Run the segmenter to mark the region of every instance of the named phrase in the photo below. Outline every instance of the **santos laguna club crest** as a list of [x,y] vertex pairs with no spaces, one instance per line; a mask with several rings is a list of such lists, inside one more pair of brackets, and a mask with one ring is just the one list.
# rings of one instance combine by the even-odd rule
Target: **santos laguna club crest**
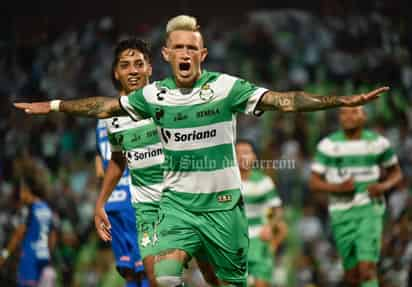
[[212,100],[215,96],[214,92],[211,88],[209,84],[204,84],[200,89],[199,95],[202,100],[204,101],[208,101]]
[[146,232],[144,232],[142,237],[141,240],[141,244],[143,247],[147,247],[151,242],[149,234]]

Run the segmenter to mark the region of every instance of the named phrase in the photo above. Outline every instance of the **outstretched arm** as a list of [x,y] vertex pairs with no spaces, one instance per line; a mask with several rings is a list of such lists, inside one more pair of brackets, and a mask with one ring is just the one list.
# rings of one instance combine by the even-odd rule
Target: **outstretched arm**
[[272,91],[266,92],[259,104],[257,109],[266,110],[279,110],[285,112],[296,112],[303,111],[301,112],[320,110],[336,107],[349,106],[355,106],[362,105],[379,97],[379,95],[389,90],[389,87],[381,87],[368,93],[348,96],[323,96],[307,93],[302,91],[284,92],[276,92]]
[[86,98],[73,100],[57,100],[44,102],[24,103],[14,103],[15,107],[24,111],[29,114],[47,114],[54,111],[74,115],[98,118],[106,118],[115,116],[128,115],[121,107],[119,102],[119,98],[107,97],[90,97]]

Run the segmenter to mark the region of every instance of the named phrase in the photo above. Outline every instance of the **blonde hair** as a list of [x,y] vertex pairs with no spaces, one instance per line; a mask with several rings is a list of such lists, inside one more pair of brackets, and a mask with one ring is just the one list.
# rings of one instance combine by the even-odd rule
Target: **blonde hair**
[[199,32],[200,28],[200,27],[197,23],[197,19],[194,17],[186,15],[179,15],[169,20],[166,27],[166,33],[167,37],[169,36],[171,32],[179,30],[198,32]]

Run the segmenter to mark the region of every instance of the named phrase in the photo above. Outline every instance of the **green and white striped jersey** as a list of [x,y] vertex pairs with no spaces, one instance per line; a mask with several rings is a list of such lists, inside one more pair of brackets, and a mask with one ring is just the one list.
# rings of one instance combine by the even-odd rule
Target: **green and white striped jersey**
[[226,210],[232,208],[240,198],[241,179],[236,160],[234,147],[236,131],[236,113],[257,114],[256,107],[260,98],[267,90],[263,88],[259,88],[244,80],[225,74],[203,71],[201,76],[196,82],[192,88],[177,88],[173,78],[169,78],[146,86],[142,89],[133,92],[127,97],[121,97],[120,102],[122,107],[136,120],[152,117],[158,129],[164,149],[165,159],[165,191],[162,195],[192,211]]
[[151,119],[136,121],[127,116],[110,118],[105,120],[112,152],[121,151],[127,160],[128,167],[130,172],[130,184],[131,199],[132,203],[148,203],[157,205],[160,199],[163,188],[163,171],[164,158],[163,149],[156,127]]
[[[343,182],[352,176],[355,181],[355,192],[351,194],[343,194],[336,195],[330,194],[329,199],[329,209],[332,213],[339,211],[348,210],[356,206],[363,206],[372,202],[367,191],[367,186],[378,181],[381,174],[380,166],[385,168],[395,164],[398,162],[397,158],[387,139],[373,131],[363,130],[359,140],[348,140],[343,131],[338,131],[323,139],[318,145],[312,168],[314,172],[324,175],[327,182],[338,184]],[[377,204],[381,203],[384,208],[383,200],[379,200]]]
[[261,230],[266,221],[266,217],[268,209],[274,207],[280,207],[282,203],[272,179],[259,170],[253,170],[248,180],[242,180],[242,193],[245,203],[246,217],[247,215],[249,226],[249,237],[251,238],[259,236]]

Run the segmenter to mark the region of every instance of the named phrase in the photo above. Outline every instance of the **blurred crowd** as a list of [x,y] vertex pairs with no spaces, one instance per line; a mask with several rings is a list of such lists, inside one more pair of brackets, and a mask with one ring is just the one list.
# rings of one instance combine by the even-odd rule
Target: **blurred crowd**
[[[201,27],[210,53],[204,68],[236,75],[275,90],[302,90],[322,94],[344,95],[363,92],[382,85],[390,85],[392,90],[377,101],[366,106],[369,127],[378,131],[389,138],[399,157],[405,180],[401,187],[387,195],[388,209],[382,249],[382,259],[379,266],[382,287],[408,287],[408,275],[411,271],[412,251],[411,215],[412,141],[412,38],[412,29],[399,19],[390,18],[375,12],[347,17],[323,17],[296,10],[251,12],[241,25],[226,25],[223,17]],[[71,28],[51,37],[46,37],[29,46],[22,47],[9,43],[0,43],[0,96],[3,103],[0,107],[0,231],[0,247],[4,246],[15,224],[19,203],[15,184],[24,163],[33,162],[42,169],[41,175],[48,181],[47,199],[54,211],[59,234],[59,242],[53,258],[62,286],[102,286],[109,281],[111,266],[100,266],[108,260],[95,260],[107,247],[98,241],[94,233],[93,210],[99,186],[94,171],[95,139],[95,120],[75,118],[57,114],[46,117],[30,117],[13,109],[11,103],[17,101],[56,99],[68,99],[90,96],[116,96],[110,77],[113,48],[118,39],[129,36],[118,32],[113,18],[105,17],[91,21],[84,26]],[[294,160],[293,168],[269,168],[265,170],[275,179],[285,207],[290,233],[277,255],[273,284],[280,287],[342,286],[343,271],[330,234],[325,195],[311,193],[307,186],[311,160],[318,140],[339,127],[335,111],[286,115],[278,113],[267,113],[259,119],[239,116],[238,127],[239,137],[252,140],[258,148],[262,159],[281,159]],[[160,55],[160,49],[163,44],[163,23],[152,27],[141,25],[136,27],[136,35],[150,41],[153,49],[154,80],[169,74],[169,68]],[[11,279],[13,263],[0,271],[0,283]]]

